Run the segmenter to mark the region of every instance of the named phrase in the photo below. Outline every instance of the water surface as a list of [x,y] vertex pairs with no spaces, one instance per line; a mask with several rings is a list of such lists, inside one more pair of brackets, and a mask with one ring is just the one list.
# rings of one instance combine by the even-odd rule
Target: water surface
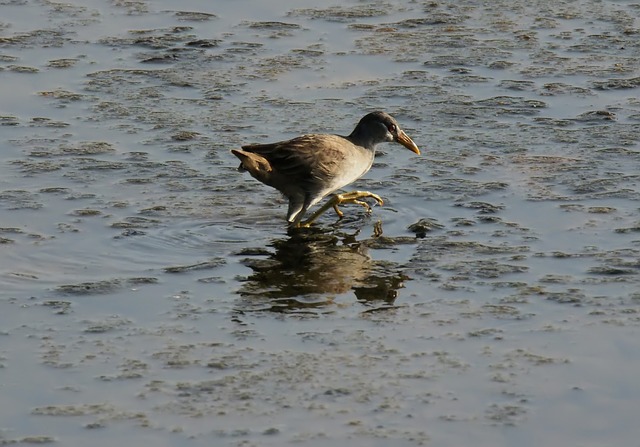
[[[110,446],[115,444],[266,446],[386,445],[631,445],[637,442],[639,282],[638,163],[640,151],[639,5],[623,1],[523,2],[349,2],[318,7],[316,2],[229,2],[216,4],[128,1],[64,3],[25,1],[3,2],[0,23],[0,210],[0,375],[0,443]],[[386,199],[369,217],[360,206],[346,207],[343,221],[328,213],[309,231],[288,233],[285,225],[286,203],[277,193],[236,170],[237,161],[228,150],[245,143],[275,141],[308,132],[349,133],[362,115],[378,108],[393,114],[424,152],[418,157],[398,146],[384,145],[372,170],[353,187],[371,190]]]

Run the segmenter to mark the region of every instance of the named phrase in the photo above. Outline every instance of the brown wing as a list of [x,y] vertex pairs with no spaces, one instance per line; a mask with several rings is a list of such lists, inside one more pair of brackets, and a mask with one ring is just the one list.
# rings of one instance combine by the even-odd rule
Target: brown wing
[[301,136],[290,140],[268,144],[243,145],[242,149],[248,152],[252,152],[260,155],[266,159],[278,174],[290,178],[293,182],[304,183],[310,185],[325,184],[335,176],[336,169],[344,159],[346,150],[353,144],[343,137],[335,135],[311,134]]

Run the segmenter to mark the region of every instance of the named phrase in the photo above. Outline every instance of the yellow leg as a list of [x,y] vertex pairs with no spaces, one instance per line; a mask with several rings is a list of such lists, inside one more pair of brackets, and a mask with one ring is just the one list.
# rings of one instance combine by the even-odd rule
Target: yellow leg
[[366,208],[368,213],[372,212],[369,204],[358,199],[367,198],[372,198],[378,202],[378,204],[383,205],[383,201],[381,197],[373,193],[366,191],[354,191],[346,193],[334,195],[330,200],[321,207],[307,220],[298,224],[301,227],[308,227],[320,216],[330,208],[334,209],[340,218],[342,218],[344,214],[339,210],[338,205],[349,203],[358,204]]

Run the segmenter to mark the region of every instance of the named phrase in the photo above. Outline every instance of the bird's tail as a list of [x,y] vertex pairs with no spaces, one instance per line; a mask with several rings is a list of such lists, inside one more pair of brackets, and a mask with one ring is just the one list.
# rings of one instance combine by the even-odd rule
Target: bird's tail
[[238,168],[240,172],[248,171],[257,178],[264,176],[270,173],[272,170],[270,163],[263,157],[257,154],[239,149],[232,149],[231,151],[235,156],[239,158],[241,162]]

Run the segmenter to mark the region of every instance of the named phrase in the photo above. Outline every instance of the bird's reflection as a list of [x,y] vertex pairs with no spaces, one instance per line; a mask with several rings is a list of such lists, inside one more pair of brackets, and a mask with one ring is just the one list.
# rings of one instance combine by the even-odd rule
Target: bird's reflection
[[358,231],[352,235],[312,228],[292,232],[287,239],[274,240],[270,245],[272,250],[254,250],[258,255],[245,258],[242,262],[254,271],[244,280],[239,292],[242,298],[239,310],[268,310],[280,312],[293,312],[316,311],[330,305],[336,296],[351,292],[357,300],[366,303],[392,304],[397,296],[397,290],[403,287],[403,282],[408,279],[398,264],[386,261],[374,261],[368,254],[369,239],[357,240]]

